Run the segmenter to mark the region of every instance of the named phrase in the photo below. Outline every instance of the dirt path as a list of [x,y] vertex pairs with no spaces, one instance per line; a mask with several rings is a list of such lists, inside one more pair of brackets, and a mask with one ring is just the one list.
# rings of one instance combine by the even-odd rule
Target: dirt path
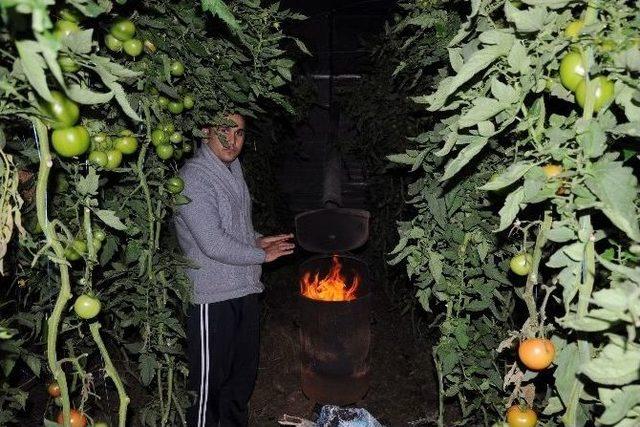
[[[426,420],[434,420],[437,407],[437,383],[432,367],[430,350],[426,343],[417,346],[412,334],[408,317],[401,318],[396,310],[392,310],[389,302],[382,291],[374,289],[372,333],[373,337],[372,360],[372,383],[370,391],[357,406],[365,408],[385,426],[429,425]],[[310,419],[313,415],[313,404],[302,394],[299,383],[299,361],[297,287],[294,268],[280,272],[265,292],[260,365],[257,385],[251,403],[251,426],[265,427],[277,425],[278,418],[285,414],[300,416]]]

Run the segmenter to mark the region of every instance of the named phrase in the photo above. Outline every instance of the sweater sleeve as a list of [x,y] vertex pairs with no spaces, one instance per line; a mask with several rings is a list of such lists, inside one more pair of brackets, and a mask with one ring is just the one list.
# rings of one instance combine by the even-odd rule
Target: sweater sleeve
[[215,260],[226,264],[237,265],[253,265],[262,264],[265,260],[265,251],[252,244],[247,244],[230,235],[223,229],[218,208],[215,204],[215,198],[203,190],[196,188],[187,195],[192,202],[180,206],[177,212],[177,219],[184,224],[200,249],[205,255]]

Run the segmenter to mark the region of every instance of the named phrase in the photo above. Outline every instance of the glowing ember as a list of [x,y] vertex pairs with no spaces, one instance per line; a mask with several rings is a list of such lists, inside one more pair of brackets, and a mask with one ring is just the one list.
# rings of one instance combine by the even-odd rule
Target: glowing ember
[[318,271],[313,276],[311,272],[306,272],[301,279],[301,291],[302,295],[315,300],[330,301],[350,301],[356,299],[355,295],[361,282],[361,278],[357,274],[353,279],[350,284],[347,284],[347,279],[342,275],[341,271],[342,265],[337,256],[333,256],[332,261],[332,267],[327,276],[321,279]]

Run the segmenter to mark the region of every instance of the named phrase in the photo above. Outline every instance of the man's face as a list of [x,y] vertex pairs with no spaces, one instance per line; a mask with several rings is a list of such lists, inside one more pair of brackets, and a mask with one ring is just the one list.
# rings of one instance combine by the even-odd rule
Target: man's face
[[[211,127],[203,130],[207,136],[206,142],[217,157],[224,163],[229,164],[238,157],[243,147],[245,135],[245,120],[240,114],[233,114],[225,117],[236,125],[232,127],[221,126],[219,127]],[[223,146],[222,139],[226,140],[227,147]]]

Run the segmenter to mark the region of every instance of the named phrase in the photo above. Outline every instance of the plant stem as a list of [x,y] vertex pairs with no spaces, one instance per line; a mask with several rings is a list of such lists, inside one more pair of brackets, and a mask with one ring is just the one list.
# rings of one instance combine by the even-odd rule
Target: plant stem
[[537,237],[532,257],[532,268],[527,278],[523,299],[527,306],[532,326],[538,327],[539,320],[536,303],[533,291],[535,286],[538,282],[538,271],[542,253],[542,249],[546,243],[547,239],[547,235],[551,227],[552,221],[551,215],[549,211],[545,211],[543,223],[541,225]]
[[[70,427],[70,401],[66,376],[58,359],[56,350],[59,325],[65,306],[72,296],[69,276],[68,263],[57,261],[60,273],[60,289],[51,315],[47,321],[48,328],[47,333],[47,355],[48,365],[61,390],[64,426]],[[52,248],[56,257],[61,260],[65,259],[64,250],[58,239],[54,226],[47,220],[47,192],[48,180],[53,161],[50,150],[47,129],[44,123],[38,117],[32,117],[31,120],[38,139],[40,160],[36,189],[36,209],[38,222],[46,238],[46,244]]]
[[120,402],[119,413],[119,427],[125,427],[126,423],[127,407],[131,399],[127,395],[123,384],[117,371],[113,365],[108,352],[102,339],[99,332],[101,325],[99,322],[95,322],[90,325],[90,330],[93,338],[97,345],[105,363],[106,376],[110,377],[114,383],[118,392]]
[[443,423],[444,415],[444,391],[443,382],[442,369],[441,364],[438,359],[435,352],[432,352],[438,380],[438,418],[437,423],[438,427],[444,427],[444,421]]

